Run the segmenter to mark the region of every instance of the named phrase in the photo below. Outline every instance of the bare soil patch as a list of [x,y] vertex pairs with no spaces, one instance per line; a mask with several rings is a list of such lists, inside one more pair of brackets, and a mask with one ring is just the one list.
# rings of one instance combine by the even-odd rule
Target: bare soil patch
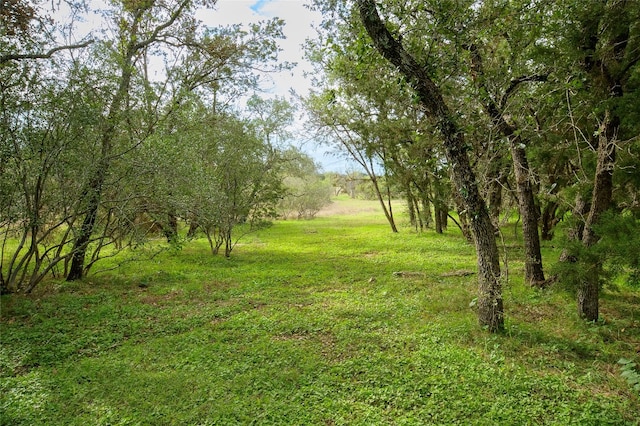
[[378,212],[382,213],[382,211],[378,201],[370,200],[336,199],[330,204],[322,208],[316,215],[318,217],[324,217],[340,215],[357,215],[361,213],[371,213]]

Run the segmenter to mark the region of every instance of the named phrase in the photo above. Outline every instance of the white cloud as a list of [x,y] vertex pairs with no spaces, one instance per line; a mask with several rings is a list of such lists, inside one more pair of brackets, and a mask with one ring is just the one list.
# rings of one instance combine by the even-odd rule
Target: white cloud
[[272,76],[275,85],[270,91],[275,95],[286,96],[290,88],[301,94],[306,94],[310,86],[303,76],[304,71],[308,71],[312,68],[304,59],[304,54],[302,45],[307,38],[312,38],[316,36],[313,24],[320,22],[321,16],[305,7],[306,0],[219,0],[214,10],[201,11],[197,16],[205,25],[214,26],[236,24],[249,24],[273,18],[279,18],[285,20],[284,34],[286,39],[278,41],[282,50],[279,55],[280,60],[298,64],[293,70]]

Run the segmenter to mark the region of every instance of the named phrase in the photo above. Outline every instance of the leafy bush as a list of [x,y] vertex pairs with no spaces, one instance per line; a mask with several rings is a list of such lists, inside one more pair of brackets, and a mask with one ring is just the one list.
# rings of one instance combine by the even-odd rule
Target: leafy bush
[[[564,285],[571,289],[577,288],[581,283],[591,279],[597,278],[602,285],[612,285],[614,277],[623,277],[628,285],[636,287],[640,286],[640,251],[636,248],[640,247],[640,222],[630,214],[624,213],[607,212],[594,228],[595,234],[602,236],[598,242],[591,247],[587,247],[579,240],[565,240],[563,243],[569,262],[558,262],[552,269],[552,273],[556,274]],[[566,226],[573,226],[571,222]]]

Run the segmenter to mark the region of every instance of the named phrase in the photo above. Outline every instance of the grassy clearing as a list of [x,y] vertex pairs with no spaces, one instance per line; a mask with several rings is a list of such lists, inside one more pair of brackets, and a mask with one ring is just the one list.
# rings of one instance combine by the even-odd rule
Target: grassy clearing
[[[310,425],[523,424],[639,424],[640,400],[620,374],[618,358],[637,359],[640,348],[640,293],[624,289],[603,295],[603,323],[595,325],[578,320],[571,297],[560,290],[533,290],[522,285],[522,254],[510,228],[506,233],[511,280],[504,290],[508,329],[504,335],[490,335],[479,329],[470,302],[475,296],[475,276],[445,275],[475,268],[474,251],[452,227],[447,234],[402,232],[393,236],[381,215],[358,204],[359,214],[324,216],[311,221],[284,221],[254,235],[237,247],[230,260],[210,255],[205,240],[192,242],[179,253],[163,253],[151,261],[136,264],[77,283],[47,282],[34,295],[2,297],[0,365],[0,425],[159,425],[306,424]],[[558,258],[554,247],[544,247],[547,261]],[[417,273],[397,276],[398,271]]]

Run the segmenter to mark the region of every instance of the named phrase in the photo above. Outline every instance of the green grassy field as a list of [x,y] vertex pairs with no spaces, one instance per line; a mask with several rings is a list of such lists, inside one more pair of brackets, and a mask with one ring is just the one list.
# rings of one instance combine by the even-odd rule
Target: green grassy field
[[[593,324],[578,320],[571,295],[559,289],[535,290],[522,285],[522,252],[510,226],[505,232],[510,281],[505,285],[506,333],[492,336],[478,327],[471,303],[475,296],[476,276],[458,273],[475,269],[474,250],[452,226],[444,236],[430,231],[418,234],[407,227],[393,235],[375,205],[341,199],[339,205],[361,213],[318,217],[311,221],[282,221],[242,241],[229,260],[211,256],[205,239],[189,243],[179,252],[164,252],[150,261],[132,263],[112,272],[92,276],[80,283],[46,282],[31,296],[3,296],[1,309],[0,388],[0,425],[393,425],[460,424],[605,425],[640,424],[640,398],[620,373],[619,358],[638,360],[640,348],[640,292],[623,288],[603,294],[601,323]],[[543,250],[547,263],[557,260],[558,251],[549,244]]]

